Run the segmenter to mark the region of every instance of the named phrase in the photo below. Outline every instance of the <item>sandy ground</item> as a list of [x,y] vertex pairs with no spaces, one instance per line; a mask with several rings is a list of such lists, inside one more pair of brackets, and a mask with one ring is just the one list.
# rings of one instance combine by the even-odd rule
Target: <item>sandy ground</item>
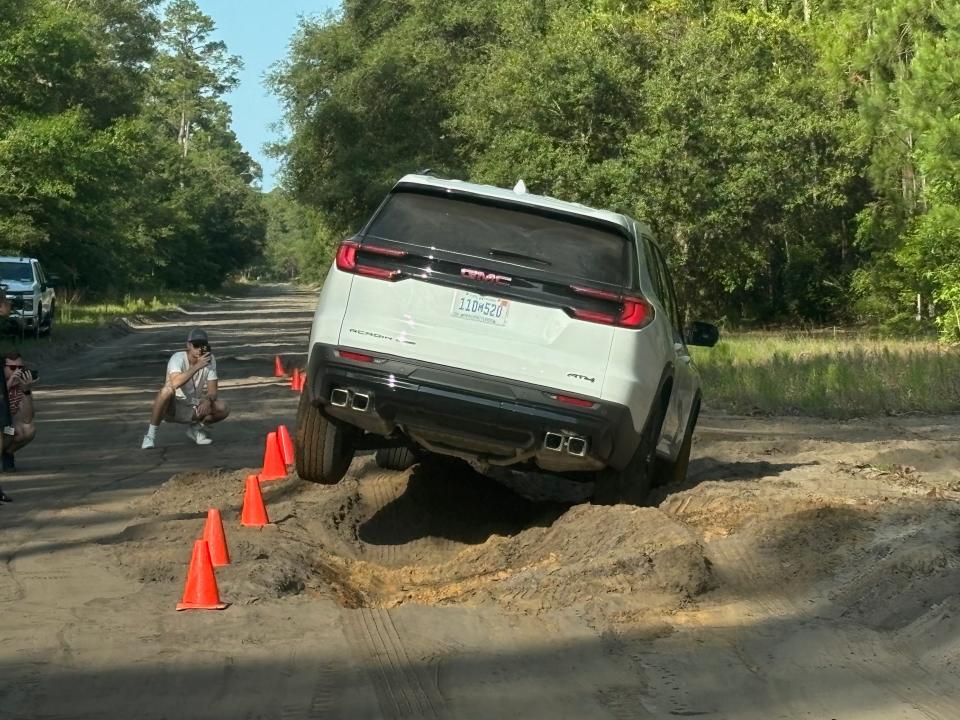
[[[343,483],[325,488],[290,478],[263,484],[271,525],[259,531],[238,526],[244,477],[261,463],[264,434],[283,422],[293,428],[297,396],[271,375],[274,353],[302,364],[314,297],[275,285],[180,316],[103,335],[89,348],[76,348],[43,366],[44,387],[36,393],[41,435],[1,483],[16,501],[0,508],[0,718],[32,718],[677,718],[956,719],[960,709],[960,419],[912,417],[838,423],[796,418],[745,418],[705,412],[685,485],[661,488],[646,508],[533,503],[453,462],[431,463],[402,473],[380,470],[368,454],[357,458]],[[138,450],[149,406],[169,353],[179,348],[191,324],[202,324],[211,332],[233,416],[216,431],[212,447],[193,447],[177,426],[162,426],[157,451]],[[210,506],[223,512],[232,563],[216,572],[226,611],[176,612],[192,548]]]

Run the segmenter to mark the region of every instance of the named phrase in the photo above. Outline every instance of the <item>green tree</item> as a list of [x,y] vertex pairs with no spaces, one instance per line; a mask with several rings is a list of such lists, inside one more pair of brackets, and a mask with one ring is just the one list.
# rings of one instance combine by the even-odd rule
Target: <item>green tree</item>
[[166,7],[160,39],[162,50],[154,65],[156,108],[171,128],[175,130],[177,142],[184,157],[188,155],[193,134],[198,129],[209,131],[229,123],[229,109],[220,98],[238,85],[237,73],[243,67],[239,57],[229,55],[225,43],[210,39],[215,27],[213,20],[201,11],[194,0],[171,0]]
[[278,279],[317,282],[322,280],[331,262],[338,237],[325,227],[319,213],[291,199],[278,188],[265,195],[263,199],[268,216],[264,260],[268,275]]
[[[194,0],[172,0],[165,8],[159,49],[151,68],[150,98],[147,113],[168,144],[161,151],[161,170],[156,179],[156,202],[163,208],[157,214],[162,223],[157,232],[154,281],[174,287],[217,287],[227,275],[253,263],[262,249],[266,220],[258,190],[251,185],[260,179],[260,169],[240,145],[230,127],[231,114],[222,96],[236,85],[240,59],[229,54],[224,43],[210,39],[216,28],[212,19],[200,11]],[[176,157],[169,149],[176,147]]]
[[631,164],[638,190],[638,212],[650,216],[680,267],[687,295],[703,308],[735,318],[835,317],[845,309],[844,291],[854,260],[847,251],[847,226],[863,200],[864,186],[858,179],[858,155],[850,140],[850,115],[831,98],[816,71],[818,57],[803,25],[768,13],[752,11],[718,14],[691,25],[644,83],[642,112],[646,126],[631,138]]
[[[456,110],[446,124],[458,143],[458,148],[473,179],[511,187],[521,176],[532,190],[562,198],[626,210],[631,209],[634,190],[629,185],[625,154],[629,138],[640,123],[643,43],[622,43],[623,23],[573,5],[557,8],[546,22],[533,15],[500,18],[508,30],[501,45],[490,50],[488,60],[464,73],[456,90]],[[526,42],[531,33],[540,33],[536,43]]]
[[909,313],[919,292],[946,333],[960,332],[958,266],[956,247],[958,129],[956,125],[957,7],[928,0],[900,0],[882,5],[871,0],[495,0],[480,7],[445,0],[345,1],[341,14],[302,24],[288,58],[272,78],[286,104],[290,135],[276,149],[284,158],[285,185],[299,202],[316,209],[331,235],[353,229],[366,218],[398,176],[420,167],[509,187],[521,176],[534,191],[647,216],[658,229],[696,309],[736,320],[820,320]]
[[923,316],[931,311],[947,336],[957,336],[956,315],[952,307],[958,283],[956,220],[959,150],[955,109],[960,98],[955,79],[960,41],[957,6],[920,0],[902,0],[882,5],[864,0],[846,0],[835,7],[837,33],[825,36],[825,55],[835,75],[845,83],[859,110],[860,143],[868,150],[870,162],[867,172],[875,196],[859,215],[858,242],[869,258],[856,278],[861,308],[878,319],[912,320],[918,300]]
[[272,74],[271,83],[285,103],[290,135],[275,151],[283,156],[286,183],[294,198],[323,212],[325,223],[338,233],[354,231],[400,175],[428,168],[454,175],[465,171],[455,151],[455,143],[443,125],[450,115],[455,85],[467,67],[482,62],[488,47],[500,32],[497,3],[465,5],[451,0],[384,3],[347,0],[341,16],[303,21],[292,43],[290,57]]
[[[135,211],[136,171],[143,148],[142,129],[132,117],[138,107],[145,66],[152,53],[150,4],[121,0],[64,4],[50,0],[4,0],[0,9],[0,242],[8,252],[42,255],[50,268],[61,272],[68,281],[95,287],[128,284],[127,268],[138,264],[138,250],[128,241],[131,230],[139,225]],[[126,43],[132,34],[144,39],[140,42]],[[104,272],[104,267],[116,268],[116,272]]]

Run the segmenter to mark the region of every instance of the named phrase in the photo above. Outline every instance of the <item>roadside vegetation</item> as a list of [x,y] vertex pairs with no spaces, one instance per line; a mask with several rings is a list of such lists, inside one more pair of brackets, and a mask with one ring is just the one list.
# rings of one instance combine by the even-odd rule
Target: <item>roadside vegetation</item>
[[58,309],[58,329],[73,329],[97,327],[110,323],[122,317],[132,318],[141,315],[155,314],[159,312],[180,310],[184,304],[212,298],[204,293],[194,293],[167,291],[159,295],[144,297],[127,295],[118,301],[106,302],[87,302],[77,301],[61,303]]
[[960,412],[960,350],[931,339],[901,340],[869,334],[795,331],[791,332],[741,332],[726,336],[713,348],[692,348],[694,360],[702,376],[707,406],[736,413],[791,414],[843,418],[914,413],[935,414]]
[[338,14],[305,17],[271,83],[286,103],[289,134],[276,148],[285,163],[284,191],[315,214],[325,243],[355,232],[399,175],[431,168],[436,174],[512,187],[520,177],[533,192],[626,212],[653,222],[694,317],[733,323],[868,323],[908,329],[934,327],[946,338],[960,337],[960,198],[960,118],[946,109],[960,106],[960,5],[922,0],[593,0],[499,0],[465,5],[461,0],[344,1]]
[[[91,327],[117,316],[175,306],[178,292],[209,291],[235,275],[312,282],[322,281],[338,242],[356,231],[400,175],[430,168],[436,174],[511,187],[521,177],[532,192],[626,212],[651,221],[671,261],[689,316],[739,327],[806,325],[870,326],[907,337],[926,334],[947,343],[960,341],[960,118],[943,109],[960,106],[960,5],[919,0],[656,0],[652,1],[498,0],[471,4],[453,0],[343,1],[335,13],[304,15],[268,82],[284,104],[287,127],[272,151],[283,161],[282,186],[262,194],[259,168],[236,139],[225,95],[236,86],[241,61],[217,37],[215,21],[189,0],[0,0],[0,254],[38,256],[66,294],[127,299],[98,305],[60,303],[59,327]],[[697,354],[713,402],[743,412],[796,412],[834,416],[957,409],[956,354],[934,342],[745,334],[726,337],[717,349]]]
[[167,290],[160,293],[140,296],[129,294],[118,300],[111,301],[99,300],[85,301],[77,297],[60,297],[53,333],[35,338],[29,333],[21,334],[12,329],[0,336],[0,350],[17,349],[33,357],[46,355],[50,350],[57,354],[77,343],[83,343],[95,336],[96,331],[112,324],[121,318],[155,317],[162,314],[180,312],[184,306],[194,303],[213,300],[214,296],[208,293],[180,292]]
[[116,297],[161,289],[196,290],[217,287],[231,274],[260,258],[267,217],[257,185],[261,171],[237,140],[231,126],[231,109],[222,97],[236,86],[241,61],[213,36],[215,25],[192,0],[0,0],[0,254],[38,257],[63,289]]

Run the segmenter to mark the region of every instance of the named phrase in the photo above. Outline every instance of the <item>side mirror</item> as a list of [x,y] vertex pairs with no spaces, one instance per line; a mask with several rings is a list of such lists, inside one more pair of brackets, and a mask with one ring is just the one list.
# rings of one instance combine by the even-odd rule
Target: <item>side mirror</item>
[[709,323],[698,321],[694,321],[687,327],[685,340],[688,345],[708,347],[712,347],[719,341],[719,330],[716,325]]

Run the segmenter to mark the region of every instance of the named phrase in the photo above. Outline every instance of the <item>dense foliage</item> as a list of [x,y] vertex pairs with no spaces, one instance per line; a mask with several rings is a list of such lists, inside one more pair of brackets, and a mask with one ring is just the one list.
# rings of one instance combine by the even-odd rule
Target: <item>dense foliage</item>
[[470,4],[455,0],[345,0],[338,15],[302,21],[287,58],[271,79],[286,104],[290,135],[278,149],[285,162],[285,187],[293,201],[316,210],[310,221],[326,242],[357,227],[399,175],[429,167],[441,174],[510,186],[521,176],[533,192],[625,211],[651,220],[669,253],[694,313],[740,321],[846,320],[936,322],[947,337],[960,333],[960,4],[920,0],[494,0]]
[[172,0],[161,6],[153,0],[0,0],[0,254],[36,255],[68,285],[100,292],[125,291],[142,287],[200,288],[219,285],[228,273],[248,265],[260,253],[267,219],[257,190],[251,185],[260,172],[230,130],[230,111],[221,96],[233,86],[239,61],[228,55],[223,45],[210,39],[214,26],[192,0]]

